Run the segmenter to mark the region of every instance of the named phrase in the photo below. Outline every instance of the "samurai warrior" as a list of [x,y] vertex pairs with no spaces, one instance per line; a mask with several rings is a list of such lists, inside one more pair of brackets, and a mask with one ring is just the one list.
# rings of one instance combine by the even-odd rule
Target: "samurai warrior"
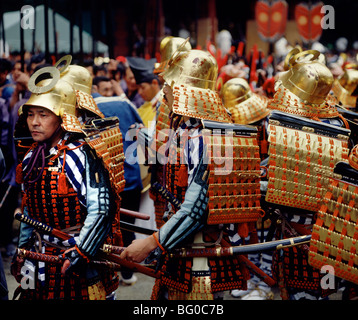
[[[297,50],[289,53],[289,63],[286,71],[281,73],[275,84],[276,92],[272,100],[268,102],[268,108],[272,110],[269,119],[269,138],[268,179],[265,200],[272,208],[278,230],[278,237],[290,237],[300,235],[310,235],[319,209],[329,183],[328,176],[332,174],[334,166],[340,161],[347,161],[349,150],[349,136],[348,123],[338,112],[334,101],[329,94],[333,83],[333,76],[327,67],[319,61],[319,52],[314,50],[306,51]],[[321,276],[320,271],[308,264],[309,244],[304,244],[298,247],[286,248],[275,252],[273,260],[273,272],[281,289],[281,298],[294,300],[305,299],[315,300],[324,298],[335,291],[324,288],[320,285]]]
[[[171,131],[166,148],[167,161],[165,165],[163,190],[167,200],[164,223],[159,230],[150,237],[136,240],[121,254],[121,258],[139,262],[156,252],[155,256],[161,270],[161,278],[156,281],[152,294],[152,299],[179,299],[194,300],[203,299],[208,300],[218,298],[224,290],[245,288],[248,276],[248,271],[240,260],[234,256],[214,257],[198,256],[191,258],[171,256],[171,252],[179,248],[215,248],[219,246],[230,246],[226,226],[231,223],[242,225],[247,221],[256,221],[260,215],[260,190],[259,149],[256,138],[257,131],[254,127],[234,125],[215,88],[218,69],[216,60],[207,52],[196,50],[182,51],[178,50],[171,58],[165,71],[161,74],[165,82],[163,90],[165,101],[170,111]],[[248,191],[246,195],[239,193],[240,187]],[[240,157],[240,152],[248,153],[248,158]]]
[[[30,78],[29,87],[32,93],[30,98],[19,110],[19,118],[14,136],[20,141],[18,148],[21,149],[23,137],[31,137],[25,154],[17,169],[17,181],[22,184],[22,214],[69,235],[65,240],[50,234],[39,234],[32,225],[21,222],[18,247],[52,256],[63,256],[63,263],[57,264],[31,260],[15,255],[12,264],[12,273],[20,284],[16,292],[22,300],[43,300],[47,299],[76,300],[103,300],[113,295],[118,285],[117,273],[93,267],[90,262],[103,244],[116,238],[117,244],[120,243],[120,234],[112,232],[113,223],[118,217],[120,202],[116,194],[116,184],[104,161],[105,157],[99,157],[90,135],[85,134],[89,119],[99,119],[104,118],[90,95],[92,82],[89,72],[83,67],[69,65],[69,60],[64,67],[48,67],[41,69]],[[29,285],[24,287],[24,276]]]

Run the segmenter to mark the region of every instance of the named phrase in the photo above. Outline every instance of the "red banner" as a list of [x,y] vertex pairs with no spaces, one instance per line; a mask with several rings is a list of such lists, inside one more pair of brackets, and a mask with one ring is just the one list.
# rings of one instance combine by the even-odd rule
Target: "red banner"
[[255,19],[257,24],[259,36],[265,41],[273,42],[277,40],[284,35],[286,27],[287,21],[288,6],[286,1],[278,0],[274,1],[262,0],[258,0],[255,6]]
[[322,2],[318,2],[320,3],[312,4],[301,3],[295,6],[295,19],[298,30],[299,33],[304,42],[313,42],[318,40],[321,36],[322,32],[321,21],[324,15],[321,11],[323,4]]

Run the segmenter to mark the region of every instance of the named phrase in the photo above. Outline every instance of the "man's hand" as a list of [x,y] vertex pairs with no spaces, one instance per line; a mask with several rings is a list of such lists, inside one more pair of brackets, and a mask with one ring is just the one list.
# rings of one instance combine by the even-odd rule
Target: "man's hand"
[[[71,263],[69,259],[65,259],[63,263],[63,265],[61,269],[61,272],[64,276],[65,274],[67,269],[70,267]],[[75,250],[75,248],[71,248],[67,250],[66,250],[63,255],[66,256],[66,254],[70,252],[71,251]]]
[[117,80],[111,79],[111,81],[114,93],[118,96],[120,96],[125,93],[124,92],[122,88],[119,83],[120,82],[115,81]]
[[132,262],[137,262],[139,263],[145,260],[145,259],[153,250],[157,248],[158,245],[153,236],[150,236],[144,239],[137,239],[135,240],[121,253],[120,258],[125,259]]

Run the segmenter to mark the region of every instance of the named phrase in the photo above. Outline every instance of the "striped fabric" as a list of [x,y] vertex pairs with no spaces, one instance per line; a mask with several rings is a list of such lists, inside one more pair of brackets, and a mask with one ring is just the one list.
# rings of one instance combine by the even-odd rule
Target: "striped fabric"
[[[70,143],[66,146],[70,149],[66,151],[65,166],[65,173],[69,181],[74,189],[77,193],[80,201],[82,205],[86,206],[86,195],[85,172],[85,156],[83,152],[81,147],[77,148],[84,140],[79,140],[73,143]],[[33,151],[32,149],[25,157],[23,161],[23,166],[24,170],[25,170],[30,159]],[[56,155],[58,151],[58,145],[49,150],[49,155]],[[63,165],[63,154],[59,157],[61,169]],[[62,139],[58,144],[59,146],[62,142]],[[64,140],[69,136],[65,135]]]
[[203,153],[203,138],[201,134],[202,126],[200,120],[191,118],[183,123],[178,130],[177,135],[181,137],[185,136],[185,132],[189,133],[188,140],[185,147],[184,152],[185,160],[187,161],[188,169],[188,184],[189,186],[194,176],[195,170],[198,165]]
[[[203,138],[201,134],[202,126],[200,120],[191,118],[180,126],[173,138],[168,143],[178,144],[178,138],[188,140],[183,140],[184,144],[184,160],[186,165],[188,165],[188,187],[185,194],[185,198],[179,210],[161,227],[159,234],[159,241],[165,248],[170,250],[176,246],[182,241],[194,233],[204,225],[203,219],[207,204],[206,191],[207,193],[207,184],[201,180],[205,170],[205,165],[203,162]],[[169,189],[174,186],[168,186]],[[200,176],[195,179],[196,175]]]

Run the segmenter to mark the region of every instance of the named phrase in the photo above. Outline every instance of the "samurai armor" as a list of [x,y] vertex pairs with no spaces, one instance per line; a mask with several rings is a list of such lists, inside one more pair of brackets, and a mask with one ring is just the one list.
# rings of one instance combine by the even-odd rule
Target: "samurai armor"
[[193,277],[192,280],[192,289],[189,293],[185,293],[171,289],[169,288],[168,292],[169,300],[214,300],[214,296],[211,292],[211,281],[210,277],[206,276],[204,277]]
[[152,143],[151,148],[162,155],[163,157],[165,154],[165,146],[168,140],[170,131],[170,124],[169,109],[166,105],[165,103],[160,103],[160,104],[157,111],[156,122],[156,127],[155,136]]
[[202,132],[204,140],[204,144],[207,148],[209,172],[209,188],[208,193],[209,199],[207,224],[212,224],[254,222],[258,220],[262,211],[260,205],[260,154],[256,136],[257,132],[256,128],[252,126],[229,124],[222,124],[215,122],[207,121],[203,121],[204,127]]
[[246,281],[249,277],[247,268],[238,261],[236,257],[228,257],[208,258],[207,262],[210,270],[207,275],[195,275],[195,271],[192,271],[193,263],[193,258],[170,258],[167,256],[162,269],[163,271],[163,275],[161,279],[161,284],[173,289],[180,294],[188,294],[195,295],[195,292],[198,292],[196,285],[199,281],[203,287],[203,284],[200,279],[205,279],[205,292],[202,287],[201,293],[210,294],[223,291],[235,289],[245,289],[247,285]]
[[358,246],[357,242],[358,238],[358,201],[357,197],[358,191],[358,170],[351,168],[347,163],[338,163],[335,169],[335,176],[330,178],[330,184],[318,213],[318,217],[314,226],[310,243],[309,264],[318,269],[325,265],[330,265],[334,267],[335,276],[339,277],[353,283],[358,284],[358,256],[357,252]]
[[278,111],[273,111],[269,119],[269,161],[268,188],[266,196],[266,201],[272,203],[303,209],[310,211],[318,211],[320,207],[320,203],[323,199],[329,182],[328,178],[324,173],[332,173],[336,163],[340,161],[347,161],[348,157],[348,139],[350,130],[296,116],[289,115]]
[[[163,161],[163,157],[165,157],[165,152],[166,144],[168,140],[170,131],[170,124],[169,109],[164,103],[160,103],[157,111],[155,135],[151,145],[151,149],[156,151],[156,163],[151,166],[151,186],[154,182],[158,182],[162,185],[164,185],[163,177],[164,171],[164,165],[162,165]],[[159,228],[163,223],[163,216],[165,211],[166,203],[164,198],[151,188],[149,190],[150,198],[154,201],[156,226]]]
[[191,273],[192,263],[192,259],[174,258],[176,259],[170,258],[170,260],[168,255],[166,258],[163,267],[162,266],[163,275],[161,279],[161,284],[166,286],[177,290],[181,292],[188,293],[192,290],[192,277]]
[[[245,266],[241,265],[236,257],[226,257],[225,259],[217,258],[209,259],[209,263],[211,274],[211,291],[212,293],[241,288],[243,289],[247,287],[248,271]],[[240,264],[240,268],[236,267]]]
[[173,103],[173,113],[189,117],[205,120],[218,121],[218,122],[231,123],[232,121],[221,101],[219,94],[215,91],[210,89],[206,89],[182,85],[176,85],[173,89],[174,102]]
[[120,221],[120,215],[121,199],[119,195],[124,189],[125,185],[124,172],[124,162],[125,158],[123,148],[123,140],[121,132],[118,125],[119,121],[117,117],[109,117],[111,118],[96,119],[91,121],[91,123],[84,125],[83,131],[86,135],[85,139],[89,146],[94,150],[96,154],[102,161],[109,174],[110,181],[112,190],[115,197],[116,207],[116,213],[112,225],[112,232],[113,236],[111,240],[112,244],[117,245],[122,245],[122,236],[119,225]]
[[125,183],[124,176],[124,160],[125,160],[123,148],[123,139],[118,125],[119,121],[117,117],[112,117],[108,118],[98,119],[92,120],[90,124],[85,125],[83,130],[87,136],[85,140],[92,148],[103,162],[110,175],[111,184],[115,191],[118,194],[124,190]]
[[282,257],[280,251],[276,251],[273,255],[272,273],[274,278],[279,285],[281,292],[287,290],[288,294],[299,291],[309,291],[314,295],[323,297],[333,293],[332,289],[322,289],[321,284],[321,280],[324,275],[320,273],[320,270],[311,266],[308,261],[308,254],[299,247],[282,248]]
[[[69,228],[80,229],[85,221],[86,215],[86,210],[83,205],[79,202],[78,194],[67,180],[67,194],[61,194],[58,190],[58,175],[59,177],[58,164],[49,157],[42,173],[42,179],[28,185],[26,196],[24,200],[29,212],[30,217],[60,230]],[[56,264],[46,263],[44,268],[45,280],[45,284],[36,283],[35,290],[23,290],[20,299],[39,299],[43,300],[52,299],[74,299],[87,300],[91,298],[88,291],[88,286],[100,285],[100,281],[108,294],[118,286],[118,278],[114,273],[105,271],[98,271],[99,277],[94,283],[89,284],[85,275],[74,277],[68,277],[61,274],[61,264]],[[46,246],[44,254],[57,256],[64,253],[64,250],[56,247]],[[33,172],[30,178],[37,174],[37,172]]]
[[352,69],[346,69],[343,75],[339,77],[339,78],[335,80],[333,85],[332,90],[334,94],[337,98],[343,105],[346,108],[355,110],[357,105],[358,87],[358,70]]
[[332,89],[332,90],[334,94],[337,98],[343,105],[346,108],[355,110],[356,109],[357,101],[357,96],[354,96],[349,93],[342,85],[339,81],[339,80],[335,79]]

